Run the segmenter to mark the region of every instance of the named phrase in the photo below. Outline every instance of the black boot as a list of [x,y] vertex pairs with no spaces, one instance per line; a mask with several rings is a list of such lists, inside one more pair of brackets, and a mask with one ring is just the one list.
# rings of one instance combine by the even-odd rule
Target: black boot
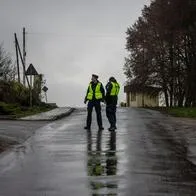
[[115,127],[111,127],[107,129],[110,131],[115,131],[116,128]]

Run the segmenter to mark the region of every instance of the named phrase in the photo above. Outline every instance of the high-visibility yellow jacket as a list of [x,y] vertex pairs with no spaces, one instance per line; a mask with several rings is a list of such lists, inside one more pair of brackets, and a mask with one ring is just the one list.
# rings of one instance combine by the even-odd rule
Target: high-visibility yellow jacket
[[101,91],[101,84],[102,83],[98,82],[95,88],[95,92],[93,92],[92,86],[91,82],[89,85],[87,97],[87,100],[92,100],[93,98],[93,94],[95,94],[95,99],[99,100],[103,98],[103,95]]
[[110,91],[110,96],[117,96],[119,94],[120,86],[117,82],[111,82],[112,86],[111,93]]

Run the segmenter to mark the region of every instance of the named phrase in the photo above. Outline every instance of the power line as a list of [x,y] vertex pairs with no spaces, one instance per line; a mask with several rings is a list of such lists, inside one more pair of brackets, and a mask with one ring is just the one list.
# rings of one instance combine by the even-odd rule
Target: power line
[[106,35],[102,34],[60,34],[56,33],[44,32],[27,32],[29,33],[25,33],[29,35],[40,36],[51,36],[55,37],[53,36],[58,37],[77,37],[92,38],[96,38],[94,37],[101,38],[121,38],[121,36],[119,35],[109,34],[111,35],[107,34],[108,35],[104,34]]

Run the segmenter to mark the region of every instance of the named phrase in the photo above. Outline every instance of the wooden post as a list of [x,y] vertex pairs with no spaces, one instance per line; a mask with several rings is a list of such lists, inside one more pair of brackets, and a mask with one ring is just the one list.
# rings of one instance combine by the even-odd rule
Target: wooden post
[[[23,67],[24,70],[24,63],[21,52],[20,47],[16,36],[16,42],[18,49],[20,57]],[[25,75],[28,85],[29,89],[30,87],[30,86],[28,78],[26,75],[25,73]]]
[[23,83],[25,86],[25,78],[26,64],[26,55],[25,42],[25,28],[23,28],[23,60],[24,64],[23,69]]
[[32,97],[32,75],[30,75],[30,106],[31,108],[33,104],[32,103],[33,98]]
[[45,96],[46,102],[47,104],[47,92],[45,92]]
[[14,33],[15,38],[15,42],[16,56],[17,67],[18,79],[19,84],[20,82],[20,73],[19,64],[18,53],[17,40],[16,33]]

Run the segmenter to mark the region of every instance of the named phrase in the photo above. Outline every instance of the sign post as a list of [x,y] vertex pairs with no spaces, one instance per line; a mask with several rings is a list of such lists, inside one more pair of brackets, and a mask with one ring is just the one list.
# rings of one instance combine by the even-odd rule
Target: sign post
[[38,75],[38,73],[32,64],[30,64],[28,68],[29,69],[27,69],[25,74],[28,76],[29,74],[30,78],[30,106],[31,108],[33,104],[32,103],[32,99],[33,101],[32,96],[32,76],[35,75],[33,76]]
[[45,93],[46,102],[47,104],[47,96],[46,91],[47,93],[48,89],[45,85],[42,89]]

